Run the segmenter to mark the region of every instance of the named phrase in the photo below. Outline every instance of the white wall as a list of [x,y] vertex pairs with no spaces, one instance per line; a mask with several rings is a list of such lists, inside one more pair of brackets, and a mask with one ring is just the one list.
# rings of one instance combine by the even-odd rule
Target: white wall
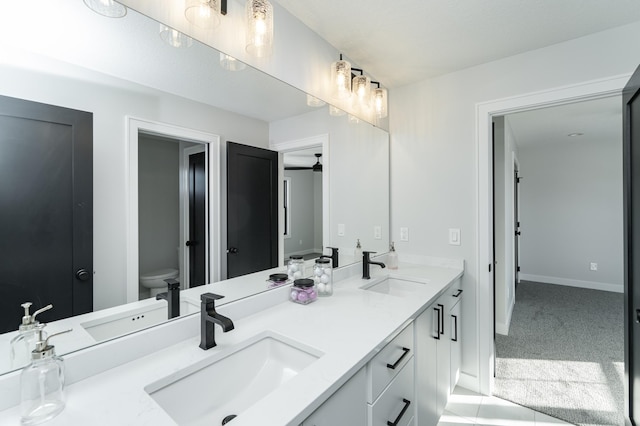
[[179,146],[177,142],[160,140],[144,135],[140,135],[138,144],[139,154],[138,180],[139,218],[139,270],[141,274],[161,269],[170,268],[178,269],[178,253],[180,224],[179,215],[179,206],[180,202],[179,193]]
[[[392,237],[399,251],[413,254],[465,259],[466,265],[463,284],[465,298],[463,325],[465,337],[463,345],[463,383],[471,386],[479,384],[478,299],[477,287],[480,270],[485,271],[488,265],[478,265],[478,159],[476,111],[479,103],[551,89],[633,72],[640,61],[636,42],[640,37],[640,22],[467,69],[396,89],[390,94],[391,170],[391,199]],[[448,228],[461,228],[461,246],[448,245]],[[410,242],[399,242],[399,229],[403,226],[409,227]]]
[[[0,86],[0,95],[16,97],[91,112],[94,122],[94,309],[101,309],[121,304],[126,302],[126,273],[127,179],[128,167],[126,154],[128,150],[125,138],[125,116],[131,116],[199,130],[220,135],[221,139],[221,189],[226,189],[226,141],[233,141],[266,148],[268,144],[268,127],[267,123],[136,85],[124,83],[109,77],[68,66],[56,68],[59,75],[50,75],[46,73],[49,61],[42,58],[42,73],[8,66],[0,66],[0,79],[12,83]],[[221,196],[221,223],[226,223],[226,196]],[[86,77],[85,81],[73,80],[64,77],[63,70]],[[222,277],[226,276],[226,257],[222,253]],[[223,225],[223,247],[227,246]],[[90,83],[92,79],[102,84]]]
[[290,177],[290,226],[290,238],[284,238],[284,251],[286,260],[292,254],[305,254],[312,253],[315,246],[315,219],[316,215],[322,217],[322,208],[317,210],[314,202],[315,198],[314,191],[314,175],[319,174],[310,170],[284,170],[284,177]]
[[[622,292],[623,288],[623,256],[622,123],[620,123],[620,136],[614,140],[589,141],[579,137],[569,138],[559,143],[540,143],[523,146],[520,151],[521,173],[524,177],[521,182],[521,255],[522,279],[551,283]],[[597,262],[598,271],[590,271],[590,262]]]

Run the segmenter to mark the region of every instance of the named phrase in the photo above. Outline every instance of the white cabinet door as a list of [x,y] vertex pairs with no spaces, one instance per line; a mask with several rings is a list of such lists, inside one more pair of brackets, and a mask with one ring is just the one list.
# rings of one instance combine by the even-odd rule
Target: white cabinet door
[[449,315],[450,295],[443,295],[436,303],[437,316],[435,325],[436,331],[439,331],[436,341],[437,351],[437,358],[436,411],[438,418],[442,415],[446,406],[451,391],[450,376],[450,341],[451,331],[450,322],[448,321]]
[[437,425],[439,417],[437,410],[437,344],[436,335],[437,317],[439,314],[439,310],[435,303],[428,308],[415,320],[416,342],[416,351],[415,355],[416,363],[416,379],[417,423],[421,425]]
[[349,425],[367,425],[366,379],[365,368],[362,368],[304,421],[302,426],[326,426]]
[[450,323],[451,335],[450,339],[451,359],[450,369],[451,373],[450,381],[451,391],[456,385],[460,376],[460,370],[462,358],[461,343],[462,334],[461,333],[461,307],[462,303],[459,299],[453,306],[450,311]]

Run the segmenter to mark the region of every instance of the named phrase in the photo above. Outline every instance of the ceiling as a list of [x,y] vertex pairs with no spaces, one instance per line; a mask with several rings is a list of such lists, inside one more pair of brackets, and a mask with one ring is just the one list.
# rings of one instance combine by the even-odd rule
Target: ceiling
[[385,86],[391,88],[400,86],[583,36],[640,20],[640,0],[379,0],[274,0],[307,25]]
[[[610,97],[527,111],[508,115],[508,121],[519,149],[528,147],[534,144],[541,145],[548,145],[571,141],[578,141],[582,143],[597,142],[608,142],[621,144],[622,138],[622,104],[621,95]],[[577,133],[582,135],[569,136]]]

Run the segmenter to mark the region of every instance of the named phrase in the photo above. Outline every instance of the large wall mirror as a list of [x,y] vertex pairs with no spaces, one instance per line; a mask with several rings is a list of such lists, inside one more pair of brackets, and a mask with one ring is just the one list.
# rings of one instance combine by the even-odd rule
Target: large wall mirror
[[[137,275],[145,273],[142,269],[178,269],[179,281],[185,281],[183,261],[182,201],[180,174],[188,168],[189,156],[202,152],[208,159],[208,222],[207,280],[213,282],[226,278],[226,146],[231,141],[279,152],[280,180],[278,225],[280,230],[279,262],[282,266],[291,253],[330,254],[326,247],[339,247],[341,265],[352,263],[357,238],[365,249],[386,253],[389,243],[389,133],[336,111],[330,115],[329,105],[308,106],[306,94],[249,66],[235,72],[220,66],[224,55],[196,41],[183,39],[183,47],[172,47],[161,38],[161,24],[130,9],[122,19],[107,19],[88,9],[81,0],[52,0],[34,5],[27,2],[7,2],[0,7],[0,82],[0,95],[93,113],[93,310],[109,313],[150,294],[140,287]],[[141,128],[137,142],[139,159],[132,158],[131,121],[151,123]],[[5,352],[13,332],[0,336],[0,350]],[[253,287],[224,300],[228,301],[255,293]],[[15,306],[15,329],[20,323],[22,308]],[[152,182],[161,180],[166,191],[154,191]],[[35,309],[46,304],[47,299],[32,300]],[[0,373],[12,370],[5,361],[0,362]],[[137,205],[138,218],[132,218],[132,203]],[[166,135],[161,129],[174,129],[177,136]],[[322,164],[322,171],[313,171],[316,163]],[[97,342],[88,340],[81,345],[89,345]],[[40,320],[48,321],[44,312]]]

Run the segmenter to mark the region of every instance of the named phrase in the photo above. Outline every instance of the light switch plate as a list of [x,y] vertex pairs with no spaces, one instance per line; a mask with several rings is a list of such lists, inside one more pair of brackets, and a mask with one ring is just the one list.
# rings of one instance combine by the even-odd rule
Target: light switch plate
[[345,225],[343,224],[338,224],[338,232],[337,230],[338,236],[344,236],[345,234]]
[[409,241],[409,232],[408,227],[401,227],[400,230],[400,240],[403,241]]
[[374,239],[381,239],[382,237],[381,226],[374,226]]
[[449,231],[449,244],[452,245],[459,245],[461,244],[460,239],[460,229],[456,228],[450,228]]

